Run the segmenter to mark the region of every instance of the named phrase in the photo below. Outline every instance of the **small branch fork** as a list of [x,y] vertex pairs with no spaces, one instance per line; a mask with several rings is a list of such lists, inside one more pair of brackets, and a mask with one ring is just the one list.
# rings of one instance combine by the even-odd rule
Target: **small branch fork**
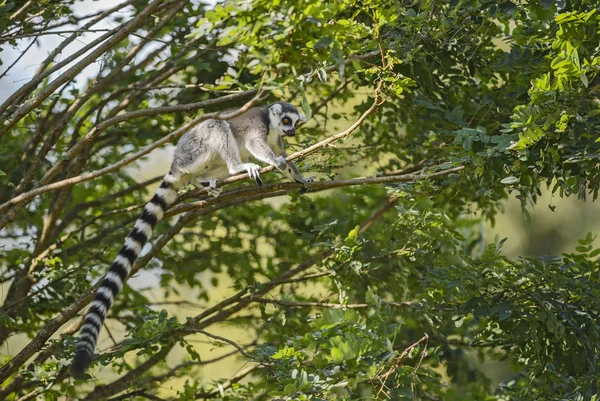
[[425,333],[421,338],[403,350],[401,354],[395,358],[391,366],[387,371],[374,377],[381,383],[381,387],[377,393],[377,398],[379,398],[379,394],[387,387],[385,383],[391,374],[392,375],[400,365],[406,356],[414,349],[424,343],[423,351],[421,351],[419,360],[413,371],[413,378],[416,373],[422,361],[425,356],[427,349],[427,345],[429,340],[429,336]]

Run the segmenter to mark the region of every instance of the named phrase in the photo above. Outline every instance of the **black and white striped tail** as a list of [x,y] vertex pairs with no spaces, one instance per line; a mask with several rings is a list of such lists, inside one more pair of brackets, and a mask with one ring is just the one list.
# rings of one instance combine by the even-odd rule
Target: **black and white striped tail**
[[176,200],[179,181],[176,176],[170,173],[165,176],[151,200],[145,205],[142,213],[137,220],[133,229],[126,239],[109,271],[103,279],[88,310],[81,328],[79,340],[77,344],[73,363],[71,369],[73,375],[77,376],[83,374],[89,366],[92,360],[99,334],[108,311],[128,276],[135,261],[139,256],[142,249],[151,236],[157,222],[161,220],[166,210]]

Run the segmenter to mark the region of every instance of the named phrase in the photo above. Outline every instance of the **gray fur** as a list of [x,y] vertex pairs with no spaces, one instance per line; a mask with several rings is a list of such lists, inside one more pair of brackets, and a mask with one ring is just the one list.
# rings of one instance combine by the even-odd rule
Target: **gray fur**
[[[193,179],[203,182],[208,182],[212,179],[223,179],[229,175],[247,171],[252,178],[259,179],[259,165],[246,162],[250,156],[276,167],[291,179],[300,182],[306,182],[293,163],[286,163],[282,139],[283,135],[294,136],[296,123],[306,121],[305,117],[292,105],[286,102],[276,102],[264,108],[251,108],[246,113],[225,121],[211,119],[203,122],[183,136],[177,146],[171,172],[186,181]],[[283,118],[288,118],[290,122],[287,126],[281,122]]]
[[153,197],[145,206],[109,271],[102,281],[85,316],[80,333],[71,370],[75,376],[83,374],[92,361],[99,334],[108,312],[116,296],[121,289],[142,249],[149,239],[156,225],[162,218],[167,210],[176,200],[178,190],[191,180],[207,187],[211,194],[218,196],[220,188],[216,188],[217,179],[245,171],[260,184],[259,166],[253,163],[243,163],[251,155],[261,161],[276,167],[293,180],[303,183],[309,181],[302,176],[293,163],[286,163],[282,135],[294,136],[296,123],[307,121],[290,103],[278,102],[263,108],[251,108],[245,113],[226,121],[210,119],[203,122],[183,135],[177,146],[171,167]]

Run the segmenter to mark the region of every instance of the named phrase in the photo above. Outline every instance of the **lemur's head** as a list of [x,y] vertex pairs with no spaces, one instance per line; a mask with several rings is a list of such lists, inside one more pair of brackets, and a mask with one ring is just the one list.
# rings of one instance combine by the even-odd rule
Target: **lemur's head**
[[277,131],[288,136],[294,136],[297,124],[306,122],[307,121],[306,117],[295,108],[292,104],[285,102],[277,102],[268,106],[269,125],[269,129]]

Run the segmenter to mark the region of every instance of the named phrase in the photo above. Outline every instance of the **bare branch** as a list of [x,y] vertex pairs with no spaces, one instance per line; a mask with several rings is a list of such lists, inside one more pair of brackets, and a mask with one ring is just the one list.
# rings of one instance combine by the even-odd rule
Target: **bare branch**
[[38,37],[37,35],[34,35],[35,37],[27,47],[21,53],[6,69],[1,75],[0,73],[0,79],[7,75],[12,68],[21,60],[30,49],[37,41]]
[[[130,21],[102,36],[102,40],[98,39],[92,42],[95,45],[108,38],[105,42],[65,72],[51,82],[32,99],[28,101],[17,109],[4,123],[0,128],[0,138],[19,121],[36,107],[59,87],[73,78],[84,68],[95,60],[102,54],[111,48],[126,37],[131,32],[135,30],[147,18],[151,16],[161,3],[161,0],[156,0],[151,3],[134,18]],[[31,85],[34,87],[40,82],[44,74],[40,74],[21,89]],[[0,106],[0,113],[4,112],[10,103],[9,100],[14,101],[9,98],[4,105]],[[56,66],[44,72],[47,73],[62,63],[58,63]],[[19,89],[11,98],[17,94],[20,90]],[[91,44],[85,47],[90,47]]]
[[137,390],[128,393],[122,394],[122,395],[107,399],[107,401],[114,401],[131,400],[135,397],[141,397],[154,401],[165,401],[164,399],[160,398],[157,396],[150,394],[147,393],[146,390]]
[[195,398],[198,399],[204,399],[217,398],[221,396],[221,392],[229,388],[234,384],[238,382],[262,366],[257,364],[257,365],[250,366],[240,371],[234,376],[232,378],[221,384],[215,389],[209,392],[204,392],[196,393]]
[[[71,33],[77,33],[80,35],[83,33],[90,33],[105,32],[112,31],[109,29],[90,29],[78,28],[80,29],[65,30],[53,31],[49,31],[45,30],[40,32],[18,35],[12,36],[9,38],[10,40],[21,39],[35,36],[35,37],[39,36],[60,35]],[[0,42],[2,42],[4,38],[0,38]]]
[[[81,34],[75,33],[66,39],[56,48],[51,52],[47,58],[43,61],[33,79],[16,91],[0,106],[0,115],[2,115],[9,107],[17,102],[33,90],[49,75],[67,65],[79,57],[98,44],[110,37],[112,33],[122,28],[125,24],[118,27],[112,31],[100,37],[55,65],[46,71],[45,68],[54,61],[54,58],[72,42],[78,38]],[[103,12],[83,26],[82,29],[87,29],[111,14],[127,6],[137,0],[127,0],[114,7]],[[0,127],[0,139],[9,129],[9,127],[3,130],[4,127]]]
[[200,333],[208,337],[227,343],[231,345],[241,354],[245,357],[249,359],[253,359],[252,355],[246,353],[242,347],[233,341],[224,337],[209,333],[203,330],[190,328],[187,332],[190,333]]

